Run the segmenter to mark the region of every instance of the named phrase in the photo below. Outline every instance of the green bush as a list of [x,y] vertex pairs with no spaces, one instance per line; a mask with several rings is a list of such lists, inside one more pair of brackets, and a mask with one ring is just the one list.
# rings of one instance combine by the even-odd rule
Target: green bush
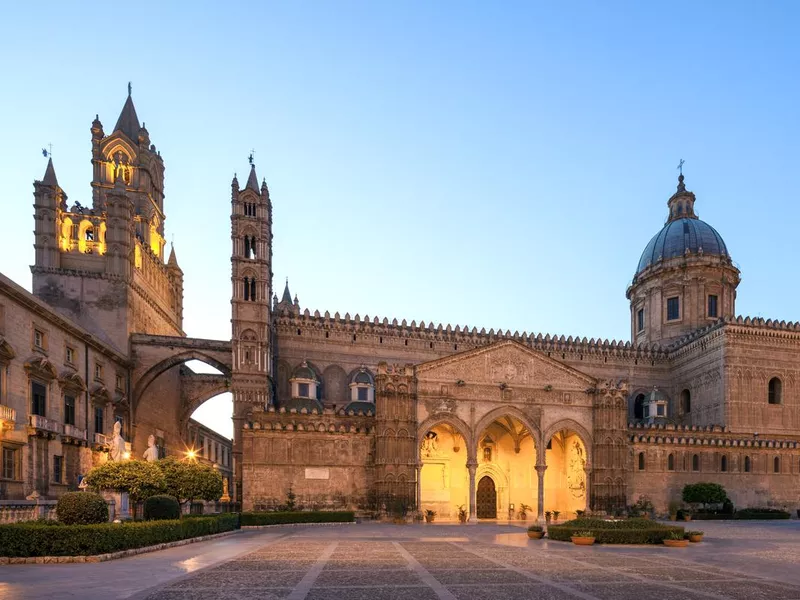
[[351,522],[355,519],[353,511],[313,511],[311,512],[246,512],[241,514],[241,526],[255,526],[306,523]]
[[691,504],[699,504],[703,505],[710,504],[722,504],[728,502],[728,498],[723,486],[717,483],[703,482],[685,485],[682,491],[682,498],[684,502]]
[[107,462],[90,470],[85,477],[86,484],[93,490],[114,490],[128,493],[132,503],[142,502],[149,496],[164,493],[166,486],[164,475],[161,470],[152,462],[133,460],[127,460],[120,462]]
[[558,541],[570,541],[571,537],[582,531],[593,531],[596,543],[619,544],[659,544],[672,534],[684,534],[684,527],[663,525],[647,519],[628,519],[616,521],[607,521],[600,519],[585,518],[572,520],[560,525],[548,527],[547,535],[550,539]]
[[87,525],[60,525],[56,526],[38,522],[31,522],[0,525],[1,556],[17,557],[95,555],[137,548],[234,530],[239,527],[238,513],[201,518],[189,517],[179,520],[140,522],[110,523]]
[[200,500],[216,501],[223,495],[223,480],[221,474],[210,466],[189,460],[179,460],[174,457],[167,457],[156,462],[164,477],[166,494],[176,497],[180,502]]
[[733,518],[738,519],[768,520],[777,519],[790,519],[792,515],[788,512],[780,509],[768,508],[746,508],[736,512]]
[[159,520],[180,519],[180,505],[175,497],[167,495],[154,495],[146,499],[144,503],[143,512],[145,520]]
[[69,492],[60,497],[56,506],[56,513],[59,521],[67,525],[80,524],[94,524],[108,522],[109,518],[108,506],[105,499],[98,494],[87,492]]

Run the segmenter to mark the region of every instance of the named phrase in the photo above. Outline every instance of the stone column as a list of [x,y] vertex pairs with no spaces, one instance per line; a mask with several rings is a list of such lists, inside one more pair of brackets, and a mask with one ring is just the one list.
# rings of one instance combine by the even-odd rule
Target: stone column
[[422,509],[421,508],[421,472],[422,464],[416,464],[415,467],[416,478],[415,491],[415,508],[416,512],[420,513]]
[[586,486],[585,487],[586,504],[585,511],[592,511],[591,500],[591,485],[592,469],[591,465],[586,465],[584,466]]
[[537,472],[538,480],[538,491],[537,514],[537,518],[540,523],[545,521],[544,510],[544,484],[545,472],[547,468],[547,465],[536,465],[535,468]]
[[476,489],[476,472],[478,464],[476,459],[471,459],[466,463],[469,473],[469,517],[468,521],[472,523],[477,523]]

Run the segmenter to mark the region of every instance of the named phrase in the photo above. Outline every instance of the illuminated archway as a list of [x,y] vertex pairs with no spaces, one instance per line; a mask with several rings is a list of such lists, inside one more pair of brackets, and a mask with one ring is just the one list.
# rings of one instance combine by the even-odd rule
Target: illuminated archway
[[573,518],[577,510],[584,510],[588,507],[589,493],[589,481],[588,470],[590,463],[587,444],[579,433],[569,428],[564,428],[556,431],[550,435],[545,448],[545,459],[547,467],[544,479],[544,511],[560,511],[560,517]]
[[422,466],[420,472],[420,510],[435,510],[438,518],[444,520],[457,518],[459,506],[469,507],[469,474],[467,469],[468,451],[467,441],[458,428],[448,422],[439,422],[420,435],[419,458]]
[[484,476],[490,476],[495,484],[496,492],[496,519],[517,519],[524,507],[527,516],[535,515],[538,499],[538,477],[536,471],[537,455],[536,430],[532,433],[529,425],[514,410],[501,410],[490,413],[479,422],[475,442],[475,453],[477,458],[476,483],[480,482]]

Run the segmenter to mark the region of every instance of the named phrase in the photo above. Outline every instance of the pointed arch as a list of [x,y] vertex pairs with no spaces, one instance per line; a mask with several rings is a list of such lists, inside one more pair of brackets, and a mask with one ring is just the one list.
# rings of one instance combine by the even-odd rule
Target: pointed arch
[[420,459],[419,454],[419,447],[426,433],[437,426],[446,424],[452,426],[463,438],[466,445],[468,454],[467,459],[475,459],[475,451],[472,432],[467,424],[457,416],[452,414],[434,414],[429,417],[419,425],[417,432],[416,449],[418,463]]

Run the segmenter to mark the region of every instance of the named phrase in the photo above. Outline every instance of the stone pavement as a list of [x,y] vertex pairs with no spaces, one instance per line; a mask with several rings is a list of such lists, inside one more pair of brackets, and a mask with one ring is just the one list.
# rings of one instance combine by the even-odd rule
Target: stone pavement
[[[785,522],[708,522],[691,524],[706,531],[707,541],[684,548],[612,546],[581,548],[565,543],[528,540],[523,530],[513,525],[410,525],[370,524],[270,529],[97,565],[11,565],[0,569],[0,582],[10,579],[10,588],[0,584],[0,599],[17,600],[32,598],[129,598],[137,600],[243,600],[252,598],[300,600],[364,599],[377,600],[439,600],[561,599],[566,598],[630,600],[643,598],[800,600],[800,521]],[[177,556],[169,557],[169,552],[196,547],[193,568],[177,568]],[[108,584],[122,577],[124,583],[111,593]],[[138,590],[130,583],[138,577]]]

